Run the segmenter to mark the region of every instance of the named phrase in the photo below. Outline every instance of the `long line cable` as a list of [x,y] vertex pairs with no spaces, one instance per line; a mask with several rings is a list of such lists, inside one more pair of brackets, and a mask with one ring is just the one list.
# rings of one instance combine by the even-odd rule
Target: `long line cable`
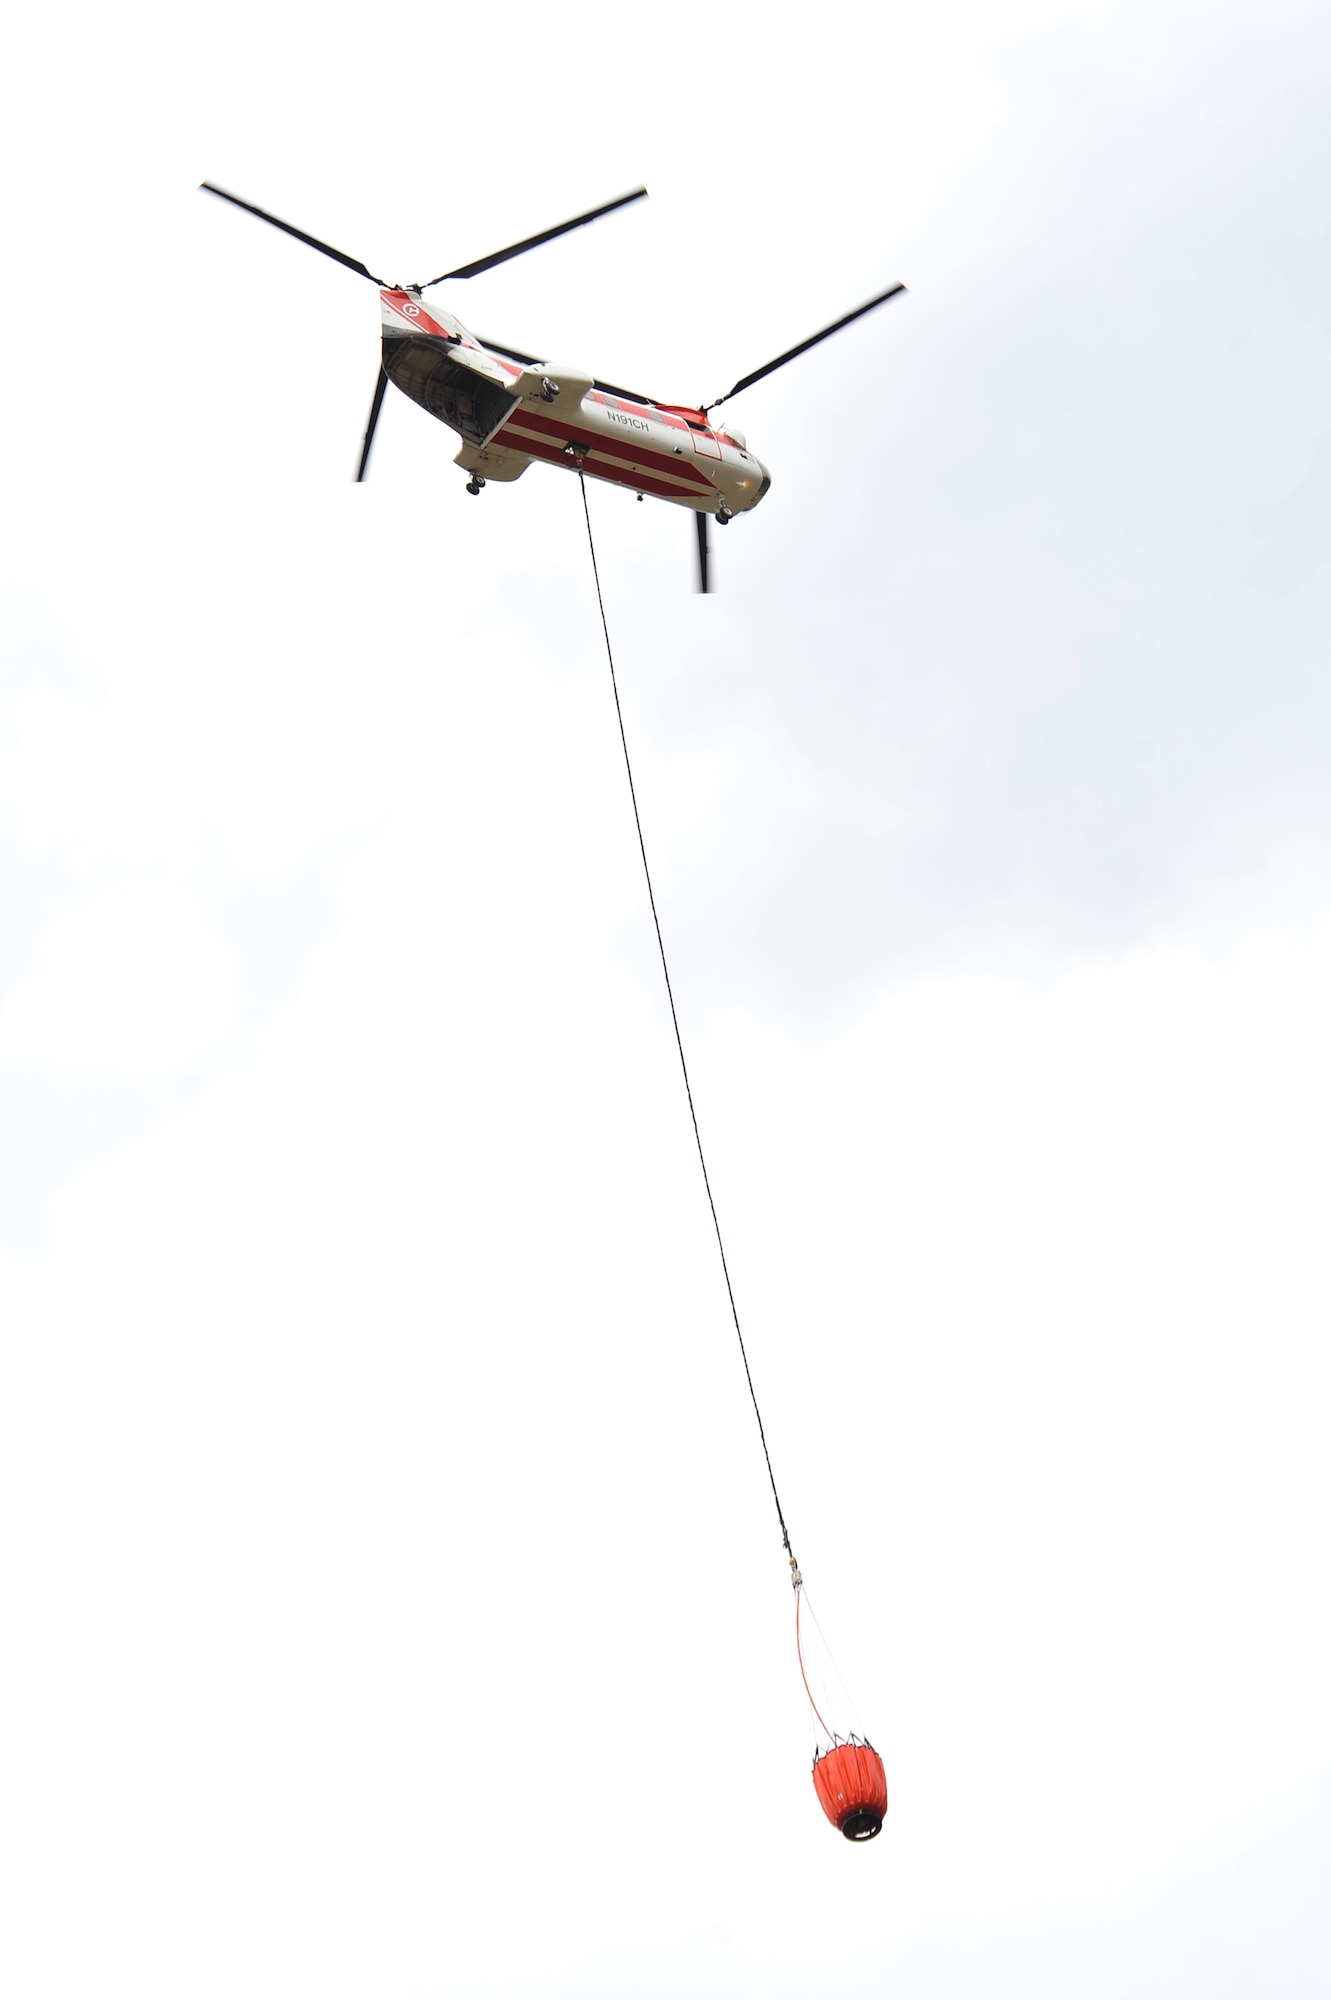
[[731,1312],[785,1548],[789,1557],[797,1590],[800,1580],[774,1476],[763,1423],[749,1363],[705,1155],[683,1043],[645,843],[596,556],[584,473],[578,470],[599,611],[602,624],[614,702],[644,874],[694,1136]]

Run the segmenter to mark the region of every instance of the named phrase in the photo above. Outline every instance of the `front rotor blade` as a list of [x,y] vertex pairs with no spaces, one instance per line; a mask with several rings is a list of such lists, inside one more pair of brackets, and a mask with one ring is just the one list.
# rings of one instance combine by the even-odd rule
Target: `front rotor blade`
[[698,573],[697,590],[702,593],[709,593],[709,516],[702,512],[696,512],[695,517],[697,529]]
[[724,395],[704,407],[708,411],[765,377],[877,307],[906,290],[905,284],[897,283],[883,292],[763,366],[742,378]]
[[388,379],[381,365],[364,436],[363,447],[357,472],[355,476],[357,484],[365,479],[371,449]]
[[343,265],[378,286],[382,286],[384,281],[373,275],[363,263],[350,257],[322,241],[214,184],[205,181],[200,186],[202,191],[208,191],[266,222]]
[[646,196],[647,190],[641,187],[596,208],[466,265],[445,273],[420,288],[425,289],[449,279],[465,279],[479,274]]

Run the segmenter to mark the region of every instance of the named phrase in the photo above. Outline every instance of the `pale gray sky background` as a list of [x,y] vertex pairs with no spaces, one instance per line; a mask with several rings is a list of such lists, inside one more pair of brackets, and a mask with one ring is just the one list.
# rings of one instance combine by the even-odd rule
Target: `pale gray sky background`
[[[1331,27],[1313,4],[585,9],[32,9],[12,33],[4,81],[6,442],[0,569],[0,1192],[4,1989],[24,2000],[441,2000],[888,1996],[905,2000],[1208,2000],[1325,1994],[1331,1849],[1327,1233],[1331,983],[1328,618]],[[851,1850],[817,1811],[782,1558],[699,1186],[635,850],[575,483],[543,470],[470,501],[443,428],[390,394],[367,486],[350,484],[378,358],[372,288],[194,189],[207,175],[399,278],[428,275],[646,180],[652,201],[449,294],[475,329],[673,399],[700,399],[899,276],[911,293],[733,406],[774,479],[760,512],[715,537],[719,594],[696,599],[688,518],[592,488],[608,610],[697,1093],[783,1497],[812,1595],[892,1785],[883,1838]]]

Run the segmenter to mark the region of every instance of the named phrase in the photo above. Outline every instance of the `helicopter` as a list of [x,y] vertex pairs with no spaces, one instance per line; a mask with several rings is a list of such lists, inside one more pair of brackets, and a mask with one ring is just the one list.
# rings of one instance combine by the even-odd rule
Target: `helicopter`
[[536,460],[558,466],[691,509],[696,519],[698,590],[709,591],[709,520],[722,526],[757,506],[769,489],[772,477],[736,425],[712,420],[713,410],[906,289],[898,282],[739,380],[723,395],[701,406],[668,403],[597,379],[582,369],[544,360],[469,331],[460,320],[422,295],[438,285],[469,279],[647,197],[645,186],[420,284],[391,284],[375,276],[361,261],[207,180],[200,187],[332,259],[380,289],[381,359],[355,479],[364,480],[388,382],[455,432],[463,442],[453,461],[468,473],[466,491],[477,497],[489,482],[512,483]]

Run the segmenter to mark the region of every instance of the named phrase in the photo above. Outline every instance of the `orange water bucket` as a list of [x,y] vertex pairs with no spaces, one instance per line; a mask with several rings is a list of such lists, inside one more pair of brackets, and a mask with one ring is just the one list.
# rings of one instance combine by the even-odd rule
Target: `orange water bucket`
[[880,1832],[888,1806],[887,1784],[883,1763],[877,1752],[866,1742],[846,1742],[815,1758],[812,1780],[826,1816],[847,1839],[858,1841],[870,1840]]

